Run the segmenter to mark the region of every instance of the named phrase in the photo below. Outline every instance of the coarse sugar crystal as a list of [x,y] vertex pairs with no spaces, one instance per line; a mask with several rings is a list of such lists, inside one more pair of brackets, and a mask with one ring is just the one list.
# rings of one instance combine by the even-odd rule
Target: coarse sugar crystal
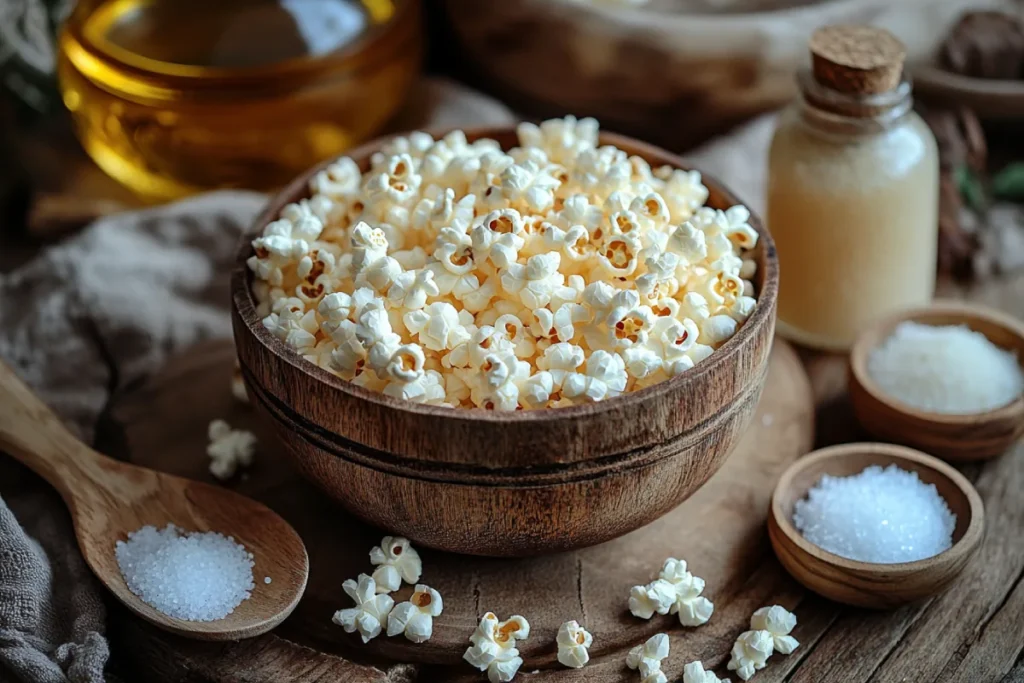
[[893,464],[885,468],[875,465],[868,467],[859,474],[846,477],[823,476],[795,506],[793,522],[806,539],[827,551],[846,558],[870,563],[895,563],[916,561],[936,555],[951,547],[956,518],[933,484],[923,483],[917,473],[903,470]]
[[116,542],[115,554],[121,572],[130,590],[147,604],[169,616],[188,621],[211,621],[223,618],[250,596],[254,586],[252,569],[254,565],[253,556],[232,537],[214,532],[185,532],[172,524],[161,530],[149,525],[128,534],[128,540]]

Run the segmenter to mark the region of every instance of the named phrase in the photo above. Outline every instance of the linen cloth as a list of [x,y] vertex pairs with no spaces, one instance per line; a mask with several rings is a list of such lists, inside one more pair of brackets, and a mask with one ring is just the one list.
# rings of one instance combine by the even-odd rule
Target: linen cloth
[[[222,191],[151,209],[115,215],[99,220],[76,237],[43,253],[34,261],[0,279],[0,357],[87,443],[92,441],[97,420],[113,394],[157,371],[169,356],[203,339],[230,337],[228,273],[240,234],[266,202],[265,195],[242,191]],[[79,554],[67,512],[56,493],[6,456],[0,453],[0,683],[106,683],[109,648],[104,635],[105,612],[102,589]],[[511,111],[498,102],[447,80],[427,78],[415,85],[394,129],[506,124],[514,120]]]

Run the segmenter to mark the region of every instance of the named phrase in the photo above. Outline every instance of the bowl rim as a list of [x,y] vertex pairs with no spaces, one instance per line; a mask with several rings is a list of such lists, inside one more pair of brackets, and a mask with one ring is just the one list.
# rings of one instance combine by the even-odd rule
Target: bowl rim
[[[763,325],[772,323],[778,295],[779,269],[774,241],[760,217],[751,211],[749,223],[758,233],[758,245],[761,255],[758,269],[762,283],[753,313],[734,335],[706,359],[681,374],[645,388],[600,401],[572,406],[539,410],[490,411],[478,408],[455,408],[417,403],[396,398],[351,383],[306,360],[264,328],[257,314],[251,288],[252,274],[246,263],[252,252],[251,240],[275,219],[286,204],[308,197],[308,181],[317,173],[336,161],[338,157],[332,157],[304,172],[272,197],[240,237],[231,278],[232,303],[242,322],[263,348],[298,371],[306,374],[334,390],[385,409],[438,418],[493,424],[538,424],[612,412],[629,403],[656,399],[670,394],[683,384],[695,382],[737,354]],[[621,134],[603,131],[599,135],[599,144],[630,147],[636,155],[687,171],[697,170],[701,174],[703,185],[713,190],[732,206],[742,203],[732,191],[714,177],[684,162],[682,158],[658,147]],[[426,131],[436,139],[453,130],[462,130],[470,140],[515,135],[516,125],[436,129]],[[358,164],[392,138],[408,135],[408,131],[379,137],[341,155],[353,158]]]
[[[887,339],[900,323],[909,321],[927,324],[926,319],[936,315],[957,317],[962,321],[954,324],[968,325],[972,321],[983,321],[1002,328],[1020,340],[1024,347],[1024,324],[1011,316],[992,308],[950,300],[939,300],[927,306],[904,310],[877,321],[861,331],[850,350],[849,369],[854,378],[873,400],[900,414],[925,424],[963,427],[1009,419],[1019,413],[1024,414],[1024,393],[1008,403],[986,411],[967,413],[939,413],[916,408],[883,391],[867,369],[868,358],[871,352]],[[1018,364],[1024,373],[1024,355],[1018,354]],[[942,323],[947,326],[953,323]]]
[[[791,463],[780,477],[773,491],[770,504],[770,515],[781,531],[804,555],[848,573],[863,575],[909,575],[937,566],[957,561],[961,556],[974,552],[984,535],[984,505],[976,489],[959,471],[940,459],[910,447],[879,442],[854,442],[834,445],[814,450]],[[783,512],[781,498],[783,493],[792,489],[792,480],[811,465],[828,460],[835,460],[861,453],[869,451],[888,458],[898,466],[905,462],[912,462],[932,470],[948,479],[967,499],[970,519],[960,539],[954,540],[949,548],[933,556],[910,562],[890,563],[877,563],[855,560],[832,553],[806,539],[796,528],[790,516]],[[802,491],[801,498],[806,497],[807,491]]]

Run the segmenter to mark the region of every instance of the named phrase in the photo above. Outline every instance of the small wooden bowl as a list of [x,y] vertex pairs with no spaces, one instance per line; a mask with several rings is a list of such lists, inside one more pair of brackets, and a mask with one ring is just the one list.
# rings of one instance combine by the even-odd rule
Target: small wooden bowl
[[[982,540],[984,531],[983,504],[976,490],[959,472],[939,459],[905,447],[886,444],[855,443],[830,447],[816,451],[794,462],[782,475],[773,494],[768,520],[769,537],[777,557],[788,572],[808,589],[837,602],[855,606],[879,609],[892,608],[919,600],[944,590],[964,568]],[[820,479],[822,475],[843,476],[855,475],[870,465],[886,466],[894,463],[904,470],[917,472],[923,482],[933,484],[957,518],[952,547],[933,557],[909,563],[879,564],[850,560],[824,550],[805,539],[792,523],[794,507]]]
[[[747,427],[764,386],[774,328],[779,270],[774,244],[758,218],[750,218],[761,239],[752,254],[758,266],[754,282],[759,304],[737,334],[697,367],[659,385],[595,404],[539,411],[498,412],[426,406],[399,400],[353,385],[308,362],[264,329],[256,312],[246,260],[252,253],[250,241],[289,203],[308,196],[308,181],[323,165],[302,175],[272,200],[243,239],[232,278],[234,334],[242,371],[252,403],[273,423],[292,458],[303,473],[362,519],[431,547],[474,555],[519,556],[588,546],[620,536],[659,517],[682,502],[718,470]],[[686,167],[677,156],[625,137],[602,133],[600,144],[612,144],[653,164]],[[714,178],[705,176],[711,206],[724,209],[740,202]],[[513,127],[468,131],[469,140],[491,137],[507,149],[517,144]],[[365,170],[383,140],[356,149],[350,156]]]
[[853,409],[861,425],[877,439],[911,446],[950,461],[959,462],[986,460],[1004,453],[1024,432],[1024,396],[1006,405],[986,412],[967,414],[946,414],[927,412],[914,408],[883,392],[867,371],[869,353],[889,337],[897,325],[905,321],[934,325],[963,325],[983,334],[994,344],[1017,353],[1019,362],[1024,363],[1024,326],[1020,321],[996,311],[982,307],[954,302],[940,302],[928,307],[903,312],[881,321],[862,332],[852,347],[849,368],[849,393]]

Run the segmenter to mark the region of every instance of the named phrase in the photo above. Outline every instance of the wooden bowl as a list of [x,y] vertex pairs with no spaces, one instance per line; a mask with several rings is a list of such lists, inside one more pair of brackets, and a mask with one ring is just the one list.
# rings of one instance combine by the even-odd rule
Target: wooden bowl
[[870,22],[885,25],[903,37],[917,38],[908,42],[908,63],[926,58],[960,13],[957,4],[942,0],[894,3],[890,0],[657,0],[647,3],[514,0],[440,0],[452,38],[445,45],[453,60],[477,85],[514,104],[517,111],[540,117],[559,116],[567,112],[597,117],[604,124],[675,150],[687,150],[764,112],[781,108],[798,95],[795,72],[808,61],[808,37],[821,25]]
[[884,393],[867,371],[867,363],[870,352],[889,337],[899,322],[910,321],[933,325],[964,325],[983,334],[996,345],[1017,352],[1019,361],[1024,362],[1024,324],[1012,317],[977,305],[954,302],[940,302],[928,307],[903,312],[878,322],[862,332],[852,347],[849,368],[849,391],[852,405],[857,418],[864,428],[878,439],[908,445],[948,460],[957,462],[985,460],[1003,454],[1024,432],[1024,396],[1006,405],[986,412],[968,414],[946,414],[927,412],[914,408]]
[[[769,537],[777,557],[788,572],[808,589],[834,601],[854,606],[881,609],[892,608],[919,600],[944,590],[964,568],[983,538],[984,528],[983,504],[976,490],[959,472],[939,459],[905,447],[886,444],[855,443],[835,446],[815,451],[796,461],[783,473],[773,493],[768,520]],[[792,523],[795,502],[804,498],[823,475],[846,476],[857,474],[870,465],[886,466],[891,464],[917,473],[923,482],[933,484],[957,518],[951,547],[938,555],[914,562],[887,564],[868,563],[847,559],[824,550],[804,538]]]
[[986,120],[1011,120],[1024,118],[1024,81],[1018,81],[976,78],[951,72],[930,63],[913,68],[913,82],[915,93],[927,102],[955,107],[964,107],[970,109],[978,118]]
[[[418,405],[361,388],[312,365],[266,331],[256,313],[246,261],[252,253],[250,240],[289,203],[306,196],[308,179],[320,169],[314,167],[273,198],[242,241],[232,278],[234,333],[243,376],[254,404],[270,419],[300,471],[362,519],[427,546],[474,555],[517,556],[589,546],[626,533],[661,516],[692,494],[721,466],[752,417],[766,377],[776,311],[778,268],[774,244],[758,217],[750,221],[761,236],[753,255],[759,267],[754,282],[759,300],[753,314],[733,338],[695,368],[660,385],[594,404],[538,411],[497,412]],[[600,144],[613,144],[654,164],[684,167],[680,159],[654,147],[621,136],[602,133]],[[726,208],[739,201],[714,178],[705,177],[711,207]],[[507,149],[517,143],[513,127],[468,131],[470,140],[490,136]],[[383,140],[360,147],[350,155],[365,169]]]

